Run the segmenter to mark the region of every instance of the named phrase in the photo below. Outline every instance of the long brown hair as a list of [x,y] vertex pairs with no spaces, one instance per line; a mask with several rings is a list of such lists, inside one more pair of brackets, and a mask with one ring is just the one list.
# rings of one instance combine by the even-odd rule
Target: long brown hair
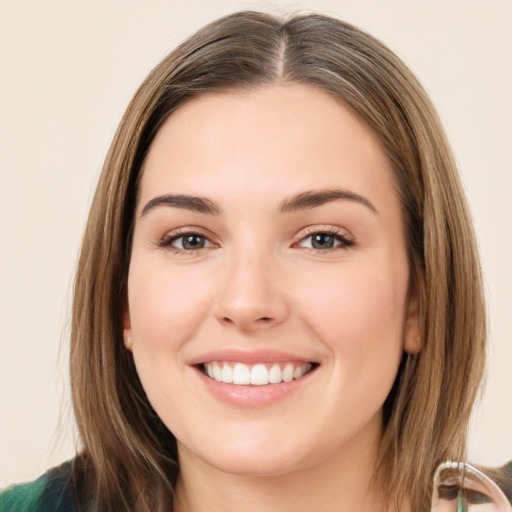
[[141,386],[130,352],[124,349],[122,313],[126,302],[126,287],[137,189],[144,158],[158,129],[169,115],[190,98],[211,91],[253,88],[274,83],[303,83],[313,85],[348,105],[376,135],[392,163],[404,215],[412,282],[420,298],[421,352],[403,359],[393,390],[384,406],[385,423],[376,475],[382,477],[392,509],[408,498],[414,511],[428,511],[434,470],[445,459],[463,459],[469,417],[483,372],[485,333],[485,313],[479,264],[472,224],[452,155],[436,112],[419,82],[397,56],[373,37],[346,23],[322,15],[301,15],[282,20],[263,13],[239,12],[209,24],[177,48],[153,70],[135,94],[121,122],[108,153],[91,208],[76,275],[71,336],[71,381],[74,410],[83,448],[80,465],[97,510],[172,511],[173,491],[179,471],[175,439],[152,409]]

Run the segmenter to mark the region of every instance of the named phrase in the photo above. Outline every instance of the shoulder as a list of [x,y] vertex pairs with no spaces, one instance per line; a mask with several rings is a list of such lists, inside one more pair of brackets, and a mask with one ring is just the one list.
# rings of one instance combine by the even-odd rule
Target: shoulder
[[73,461],[69,461],[56,468],[51,469],[36,480],[32,482],[11,486],[0,493],[0,512],[73,512],[78,510],[75,496],[71,486],[72,476]]
[[501,482],[497,482],[512,505],[512,460],[501,468],[502,472],[502,477]]
[[478,468],[492,480],[494,481],[501,490],[509,502],[512,504],[512,460],[510,462],[500,467],[486,467]]

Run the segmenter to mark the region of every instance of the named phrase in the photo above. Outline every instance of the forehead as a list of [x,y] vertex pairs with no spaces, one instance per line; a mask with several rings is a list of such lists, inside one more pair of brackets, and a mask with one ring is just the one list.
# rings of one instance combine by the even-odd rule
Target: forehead
[[272,196],[284,192],[292,194],[311,189],[343,187],[358,193],[370,194],[378,202],[386,202],[394,194],[393,173],[390,163],[378,140],[362,121],[347,107],[316,87],[296,84],[273,85],[242,92],[207,93],[190,100],[175,111],[164,123],[154,139],[144,165],[140,194],[143,203],[156,194],[166,192],[212,195],[229,198],[250,186],[252,196],[260,195],[270,201]]

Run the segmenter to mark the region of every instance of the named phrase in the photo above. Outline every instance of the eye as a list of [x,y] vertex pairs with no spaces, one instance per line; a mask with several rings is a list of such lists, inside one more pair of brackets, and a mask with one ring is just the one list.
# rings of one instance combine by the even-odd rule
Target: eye
[[318,231],[308,235],[301,239],[298,245],[301,247],[318,250],[325,251],[339,248],[341,249],[350,247],[354,245],[354,242],[337,232],[323,231]]
[[175,249],[176,253],[185,252],[191,252],[206,248],[213,247],[214,245],[208,238],[203,235],[196,233],[191,232],[187,233],[172,234],[162,239],[160,246],[164,248],[168,248]]

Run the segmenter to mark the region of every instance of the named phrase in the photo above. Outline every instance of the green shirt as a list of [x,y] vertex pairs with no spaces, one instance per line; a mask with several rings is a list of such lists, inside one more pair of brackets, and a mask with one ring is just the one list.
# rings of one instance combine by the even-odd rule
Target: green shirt
[[[11,486],[0,493],[0,512],[80,512],[74,486],[71,479],[73,460],[58,467],[52,469],[33,482]],[[512,503],[512,461],[502,468],[506,477],[502,484],[502,489]]]
[[33,482],[11,486],[0,493],[0,512],[79,512],[77,500],[70,484],[71,480],[71,474],[72,462],[67,462],[60,466],[50,470]]

